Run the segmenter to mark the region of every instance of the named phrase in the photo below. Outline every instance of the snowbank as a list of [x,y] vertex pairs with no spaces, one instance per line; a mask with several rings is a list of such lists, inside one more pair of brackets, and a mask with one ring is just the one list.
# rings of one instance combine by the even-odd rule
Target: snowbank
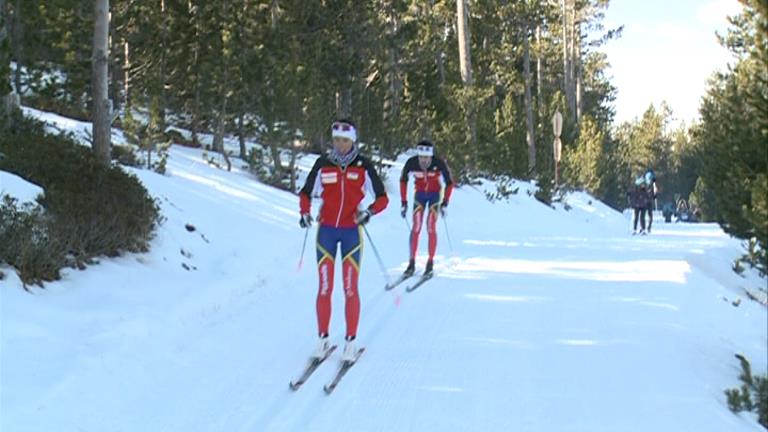
[[34,202],[37,196],[44,193],[43,189],[36,185],[25,180],[14,174],[0,170],[0,198],[4,195],[8,195],[16,199],[21,203],[28,202]]

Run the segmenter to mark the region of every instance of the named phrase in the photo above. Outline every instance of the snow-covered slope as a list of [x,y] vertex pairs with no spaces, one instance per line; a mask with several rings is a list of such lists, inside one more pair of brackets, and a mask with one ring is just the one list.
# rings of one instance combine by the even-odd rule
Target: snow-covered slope
[[[26,293],[11,270],[0,284],[0,429],[4,432],[39,431],[585,431],[761,431],[753,416],[731,414],[722,391],[737,384],[738,364],[733,353],[744,353],[759,373],[767,361],[766,309],[753,301],[731,302],[741,297],[743,280],[729,271],[731,260],[740,253],[739,244],[712,224],[665,224],[657,219],[652,236],[630,237],[627,219],[583,193],[568,196],[569,211],[544,206],[527,194],[528,183],[506,202],[488,203],[480,187],[456,189],[445,224],[440,220],[436,278],[412,293],[383,290],[385,279],[405,269],[408,229],[399,215],[396,179],[404,159],[397,160],[389,174],[390,208],[374,218],[367,228],[388,270],[383,276],[367,242],[362,265],[360,342],[368,350],[330,397],[321,390],[338,362],[338,352],[295,394],[287,383],[300,372],[314,346],[316,283],[312,230],[302,269],[297,268],[305,232],[298,227],[298,197],[260,184],[236,165],[231,173],[205,165],[199,150],[172,148],[167,176],[131,169],[160,201],[166,218],[150,253],[105,260],[85,271],[65,270],[63,280]],[[334,340],[341,343],[344,328],[342,291],[337,285],[331,329]],[[314,161],[309,155],[299,162],[306,169]]]
[[36,185],[14,174],[3,171],[0,171],[0,198],[7,195],[15,199],[20,203],[34,202],[38,195],[43,194],[43,189]]

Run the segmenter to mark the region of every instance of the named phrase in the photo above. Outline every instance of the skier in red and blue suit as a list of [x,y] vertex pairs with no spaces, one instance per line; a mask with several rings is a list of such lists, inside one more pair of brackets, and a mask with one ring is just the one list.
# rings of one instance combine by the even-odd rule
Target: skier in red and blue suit
[[[453,183],[450,172],[445,161],[434,154],[434,144],[427,140],[421,140],[416,147],[417,155],[412,157],[407,160],[401,174],[400,183],[401,207],[401,217],[406,218],[408,205],[407,198],[407,186],[410,174],[415,178],[415,190],[413,214],[413,224],[410,236],[410,251],[409,264],[405,272],[406,277],[412,275],[415,270],[415,258],[418,248],[418,243],[425,212],[427,210],[428,252],[428,260],[426,265],[425,274],[430,274],[433,270],[433,260],[437,246],[437,237],[436,224],[439,212],[444,218],[453,188]],[[443,187],[442,199],[440,194]]]
[[[318,158],[310,172],[300,193],[300,227],[309,228],[312,223],[311,208],[311,198],[318,195],[323,199],[319,213],[316,249],[319,279],[319,286],[316,304],[317,319],[320,341],[314,356],[321,359],[330,348],[329,329],[331,314],[331,296],[334,284],[334,271],[337,246],[341,244],[343,286],[345,295],[346,345],[342,359],[352,360],[356,352],[354,345],[360,313],[360,301],[358,291],[358,280],[360,269],[362,246],[362,226],[370,220],[371,216],[379,213],[387,207],[388,199],[384,186],[372,163],[358,153],[356,126],[350,119],[343,119],[332,123],[333,147],[328,154]],[[372,190],[375,200],[365,210],[359,207],[367,192]]]

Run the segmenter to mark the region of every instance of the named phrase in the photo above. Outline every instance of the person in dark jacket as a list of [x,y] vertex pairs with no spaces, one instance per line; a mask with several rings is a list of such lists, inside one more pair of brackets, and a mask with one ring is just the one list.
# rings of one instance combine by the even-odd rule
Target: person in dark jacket
[[644,236],[646,227],[645,222],[645,211],[649,206],[650,198],[644,178],[638,177],[635,182],[634,188],[629,193],[629,197],[630,205],[633,209],[633,235],[637,234],[637,225],[639,219],[641,228],[640,234]]

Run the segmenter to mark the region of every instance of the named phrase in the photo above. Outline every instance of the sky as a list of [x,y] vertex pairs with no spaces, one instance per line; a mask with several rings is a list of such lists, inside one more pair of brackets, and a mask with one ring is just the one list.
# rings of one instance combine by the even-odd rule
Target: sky
[[615,103],[617,124],[639,117],[652,104],[657,107],[665,100],[673,112],[673,124],[683,121],[688,124],[699,116],[698,111],[701,97],[705,94],[707,79],[717,70],[725,70],[733,58],[727,50],[718,44],[715,32],[724,33],[728,26],[726,16],[738,14],[742,5],[736,0],[612,0],[606,13],[605,24],[607,29],[625,25],[621,38],[608,42],[602,49],[607,55],[611,66],[607,74],[619,91]]

